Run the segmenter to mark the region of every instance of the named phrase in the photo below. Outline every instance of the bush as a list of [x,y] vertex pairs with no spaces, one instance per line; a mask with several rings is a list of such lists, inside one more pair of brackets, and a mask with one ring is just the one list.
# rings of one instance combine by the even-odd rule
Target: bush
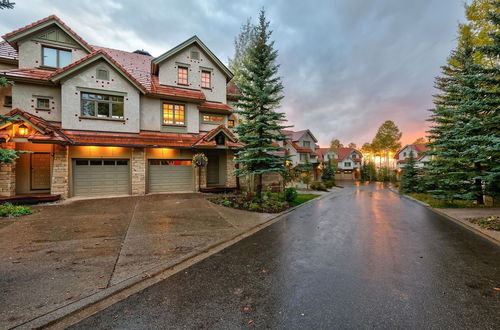
[[326,180],[328,181],[324,181],[323,183],[326,188],[329,189],[335,186],[335,182],[332,180]]
[[327,189],[323,183],[319,182],[314,182],[312,183],[311,183],[310,187],[312,190],[321,191],[327,191]]
[[10,203],[6,203],[1,205],[0,206],[0,217],[17,217],[19,216],[32,214],[33,212],[29,207],[25,206],[17,206]]
[[284,192],[284,197],[285,201],[290,203],[291,202],[295,201],[295,200],[297,197],[297,192],[296,188],[286,188]]

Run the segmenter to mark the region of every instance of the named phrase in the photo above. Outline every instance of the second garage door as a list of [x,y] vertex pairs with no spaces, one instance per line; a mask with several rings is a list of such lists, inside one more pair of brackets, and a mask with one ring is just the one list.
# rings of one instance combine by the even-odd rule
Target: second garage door
[[84,159],[73,160],[73,181],[74,187],[73,191],[75,196],[88,196],[111,195],[125,195],[129,194],[130,188],[130,183],[129,160],[118,160],[108,159],[104,160]]
[[149,183],[148,192],[184,192],[193,191],[194,189],[193,168],[190,160],[163,160],[155,159],[153,160],[149,160]]

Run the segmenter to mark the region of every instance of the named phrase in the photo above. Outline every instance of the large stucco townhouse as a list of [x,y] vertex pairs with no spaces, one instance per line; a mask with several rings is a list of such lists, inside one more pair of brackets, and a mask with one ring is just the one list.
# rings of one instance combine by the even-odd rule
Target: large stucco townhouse
[[352,180],[359,179],[360,173],[361,164],[363,155],[359,150],[352,148],[347,148],[343,147],[341,148],[336,148],[333,150],[329,148],[319,148],[317,152],[319,157],[320,161],[326,164],[331,161],[335,162],[337,164],[337,168],[335,176],[337,180]]
[[0,113],[12,117],[15,121],[0,124],[0,139],[3,148],[32,151],[19,157],[14,163],[1,165],[0,194],[6,196],[20,194],[49,193],[66,198],[72,196],[120,195],[125,194],[139,195],[152,192],[180,192],[197,190],[197,171],[190,165],[193,154],[203,152],[208,156],[208,166],[201,172],[201,186],[235,186],[233,152],[239,145],[231,130],[235,123],[229,103],[234,97],[234,90],[228,98],[226,88],[233,75],[221,61],[195,36],[157,57],[153,57],[144,51],[129,52],[90,45],[56,16],[50,16],[4,35],[0,47],[0,75],[13,81],[15,85],[0,90]]

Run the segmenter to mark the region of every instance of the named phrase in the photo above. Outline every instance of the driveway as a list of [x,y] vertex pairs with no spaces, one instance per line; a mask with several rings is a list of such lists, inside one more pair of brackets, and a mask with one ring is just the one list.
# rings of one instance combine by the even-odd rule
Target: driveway
[[377,185],[347,186],[339,192],[309,203],[255,234],[152,286],[129,297],[75,325],[74,329],[341,329],[498,329],[500,322],[500,287],[500,247],[422,206]]
[[162,194],[137,197],[128,197],[74,201],[59,205],[37,206],[35,214],[21,218],[0,220],[0,285],[2,301],[0,305],[0,329],[18,325],[119,283],[133,276],[147,271],[160,264],[174,264],[215,244],[229,239],[268,220],[270,215],[252,213],[217,206],[209,202],[200,194]]

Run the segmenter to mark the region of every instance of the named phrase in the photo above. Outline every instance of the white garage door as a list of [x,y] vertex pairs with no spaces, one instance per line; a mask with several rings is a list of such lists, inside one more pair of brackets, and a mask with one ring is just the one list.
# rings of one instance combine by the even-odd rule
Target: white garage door
[[190,192],[194,190],[194,184],[193,169],[191,160],[163,160],[156,159],[152,160],[149,160],[149,183],[148,192]]
[[129,194],[130,188],[130,183],[129,160],[119,160],[107,159],[103,160],[87,159],[78,159],[73,161],[73,183],[74,187],[73,191],[75,196],[87,196],[110,195],[124,195]]

